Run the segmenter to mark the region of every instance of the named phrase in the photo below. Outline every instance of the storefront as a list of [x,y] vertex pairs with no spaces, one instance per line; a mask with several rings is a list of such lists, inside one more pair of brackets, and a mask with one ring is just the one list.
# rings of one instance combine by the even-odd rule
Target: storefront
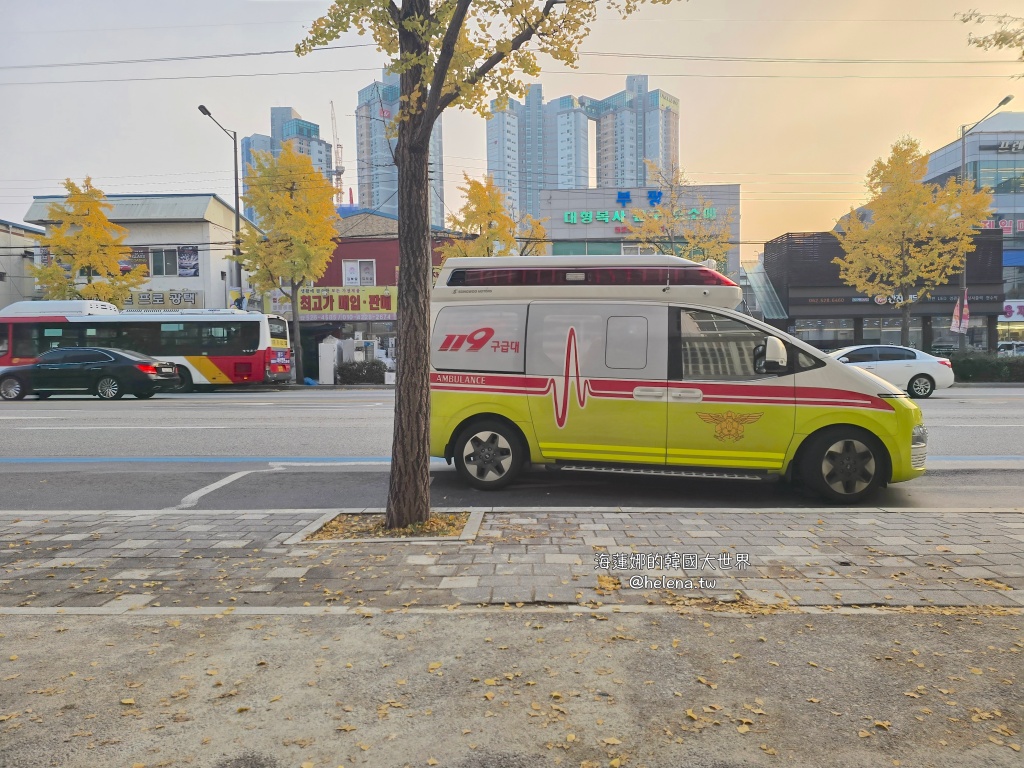
[[[655,188],[624,189],[598,188],[594,189],[543,189],[540,194],[540,218],[548,220],[544,224],[551,242],[551,255],[614,255],[639,253],[643,247],[627,239],[631,223],[662,202],[667,193]],[[740,185],[696,185],[689,188],[680,215],[711,221],[731,219],[729,227],[731,247],[728,254],[727,275],[739,275],[740,207]]]
[[[960,175],[963,162],[965,177],[974,181],[976,188],[987,187],[992,193],[991,214],[982,226],[1002,236],[1003,246],[1002,275],[1007,302],[1024,299],[1024,112],[999,112],[978,124],[964,137],[962,149],[959,139],[930,154],[926,182],[941,183]],[[1014,320],[1001,318],[998,327],[1000,340],[1011,340],[1008,334],[1021,332],[1020,325],[1024,318],[1016,315]]]
[[[840,281],[838,266],[832,261],[844,255],[841,245],[832,232],[787,234],[766,243],[764,255],[765,271],[786,312],[786,319],[773,322],[779,327],[819,348],[832,349],[848,345],[866,343],[899,344],[901,339],[901,311],[896,305],[898,296],[866,296]],[[976,349],[994,349],[1000,334],[1000,319],[1005,312],[1002,281],[1002,238],[998,232],[982,231],[975,236],[976,250],[968,256],[968,301],[970,316],[967,338],[969,346]],[[911,305],[910,345],[923,350],[956,347],[960,336],[950,332],[952,316],[959,294],[958,282],[956,277],[952,283],[938,288],[929,296]]]
[[1004,302],[1004,310],[999,319],[999,341],[1013,341],[1024,342],[1024,300],[1007,298]]

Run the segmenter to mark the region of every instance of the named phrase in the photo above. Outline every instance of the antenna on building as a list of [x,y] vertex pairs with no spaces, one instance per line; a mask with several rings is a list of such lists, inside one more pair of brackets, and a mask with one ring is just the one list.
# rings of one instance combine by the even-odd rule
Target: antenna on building
[[334,168],[332,172],[332,181],[335,188],[335,204],[340,205],[344,204],[343,176],[345,170],[342,162],[343,148],[339,141],[338,137],[334,104],[332,99],[330,102],[332,129],[332,135],[334,147]]

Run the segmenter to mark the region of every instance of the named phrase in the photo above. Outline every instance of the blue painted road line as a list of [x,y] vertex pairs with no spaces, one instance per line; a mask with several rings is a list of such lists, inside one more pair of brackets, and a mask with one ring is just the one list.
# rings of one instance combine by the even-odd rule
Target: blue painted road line
[[[86,463],[252,463],[303,463],[326,464],[330,463],[349,464],[391,464],[391,457],[257,457],[247,456],[245,457],[0,457],[0,464],[29,464],[52,463],[63,464]],[[431,458],[431,464],[445,464],[445,460],[438,458]]]

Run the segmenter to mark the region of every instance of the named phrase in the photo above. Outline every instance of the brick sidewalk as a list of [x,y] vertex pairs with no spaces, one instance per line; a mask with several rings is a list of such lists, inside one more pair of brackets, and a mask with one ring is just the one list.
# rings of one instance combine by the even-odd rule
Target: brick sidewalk
[[[405,542],[284,543],[322,517],[324,510],[84,512],[0,512],[0,612],[117,613],[146,606],[174,609],[343,607],[356,610],[486,603],[643,604],[657,600],[660,578],[681,583],[674,591],[687,596],[732,599],[738,591],[759,602],[817,606],[890,605],[1024,607],[1024,514],[1017,511],[953,513],[938,511],[891,512],[868,508],[855,510],[713,510],[709,511],[495,510],[486,513],[475,541]],[[597,576],[618,577],[621,589],[607,589],[609,582]]]

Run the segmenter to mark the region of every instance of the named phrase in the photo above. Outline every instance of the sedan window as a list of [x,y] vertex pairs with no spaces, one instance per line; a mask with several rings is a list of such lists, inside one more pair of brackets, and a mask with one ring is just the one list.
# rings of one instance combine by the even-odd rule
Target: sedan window
[[879,361],[891,361],[912,360],[916,359],[916,354],[911,350],[899,348],[881,348],[879,351]]
[[876,348],[872,347],[867,347],[849,351],[841,356],[851,363],[868,362],[872,362],[877,359],[876,352]]

